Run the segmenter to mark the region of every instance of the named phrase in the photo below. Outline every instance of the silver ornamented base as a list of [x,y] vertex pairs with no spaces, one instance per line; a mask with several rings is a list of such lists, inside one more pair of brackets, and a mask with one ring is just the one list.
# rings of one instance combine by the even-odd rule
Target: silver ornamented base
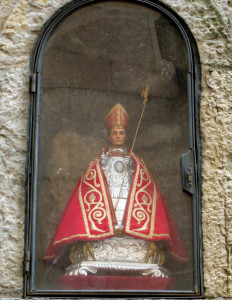
[[149,276],[154,277],[169,278],[170,272],[163,268],[158,266],[157,264],[133,263],[119,262],[114,262],[92,261],[83,261],[83,262],[71,265],[66,270],[65,275],[84,275],[86,276],[90,274],[105,275],[119,275],[124,276],[122,275],[131,276]]
[[[91,242],[91,247],[93,251],[96,261],[105,262],[115,262],[138,263],[143,263],[149,248],[149,242],[141,239],[137,239],[129,236],[122,237],[114,237],[107,239],[99,241],[95,241]],[[76,253],[73,257],[76,265],[77,264],[83,261],[92,261],[92,257],[88,251],[88,260],[84,259],[83,252],[83,245],[80,243],[76,244],[77,250],[76,248]]]

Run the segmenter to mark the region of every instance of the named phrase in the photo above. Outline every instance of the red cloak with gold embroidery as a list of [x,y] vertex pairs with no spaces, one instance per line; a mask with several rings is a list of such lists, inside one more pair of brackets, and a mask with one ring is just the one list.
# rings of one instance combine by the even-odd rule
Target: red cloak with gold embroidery
[[[106,180],[103,172],[101,168],[99,157],[97,157],[89,166],[77,184],[72,194],[54,235],[48,247],[44,257],[45,261],[53,261],[57,258],[64,247],[80,240],[88,241],[105,239],[115,236],[114,223],[115,217],[113,207]],[[142,160],[135,155],[133,153],[131,156],[135,163],[135,169],[128,198],[124,219],[124,233],[133,237],[150,241],[165,241],[167,249],[177,259],[181,261],[187,261],[184,248],[172,218],[153,178]]]

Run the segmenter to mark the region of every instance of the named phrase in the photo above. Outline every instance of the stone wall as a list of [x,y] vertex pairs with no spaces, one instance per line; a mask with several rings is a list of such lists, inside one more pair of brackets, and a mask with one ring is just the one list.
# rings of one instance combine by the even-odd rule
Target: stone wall
[[[232,57],[232,44],[231,29],[232,3],[228,0],[197,0],[162,0],[166,4],[181,16],[187,24],[195,37],[199,49],[202,71],[202,90],[200,120],[203,149],[202,148],[203,168],[202,176],[203,184],[202,189],[203,195],[202,199],[203,215],[204,277],[205,293],[208,298],[223,297],[232,297],[232,268],[231,263],[232,227],[232,206],[231,189],[232,185],[231,146],[231,137],[232,69],[231,65]],[[24,239],[24,174],[26,154],[27,134],[27,119],[29,96],[29,62],[33,46],[42,26],[52,15],[59,8],[69,1],[62,0],[2,0],[0,7],[0,55],[1,67],[0,71],[1,93],[1,125],[0,144],[1,166],[0,176],[1,180],[0,225],[0,271],[2,275],[0,281],[0,297],[21,297],[23,284],[22,270]]]

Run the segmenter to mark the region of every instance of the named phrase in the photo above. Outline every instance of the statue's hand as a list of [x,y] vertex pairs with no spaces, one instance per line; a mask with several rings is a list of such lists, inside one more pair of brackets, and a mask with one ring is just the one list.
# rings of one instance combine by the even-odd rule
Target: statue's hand
[[107,161],[108,159],[108,155],[104,153],[104,148],[103,150],[100,157],[100,162],[103,166]]
[[134,165],[133,164],[133,161],[130,156],[125,156],[123,160],[124,160],[124,163],[130,166]]
[[94,256],[94,252],[93,250],[90,242],[86,242],[85,244],[84,242],[83,249],[83,253],[86,261],[90,260],[88,258],[88,252],[92,258],[92,260],[96,261],[95,254]]

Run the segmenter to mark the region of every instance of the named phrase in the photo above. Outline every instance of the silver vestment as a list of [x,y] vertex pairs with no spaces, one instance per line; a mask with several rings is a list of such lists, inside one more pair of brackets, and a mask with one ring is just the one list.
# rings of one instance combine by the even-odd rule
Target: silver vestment
[[[115,212],[118,224],[118,225],[122,225],[123,218],[125,209],[134,171],[134,163],[132,159],[126,150],[126,148],[122,148],[116,149],[109,148],[109,149],[106,153],[102,152],[100,162],[101,166],[106,178],[108,185]],[[122,156],[118,156],[111,154],[116,151],[119,151]]]

